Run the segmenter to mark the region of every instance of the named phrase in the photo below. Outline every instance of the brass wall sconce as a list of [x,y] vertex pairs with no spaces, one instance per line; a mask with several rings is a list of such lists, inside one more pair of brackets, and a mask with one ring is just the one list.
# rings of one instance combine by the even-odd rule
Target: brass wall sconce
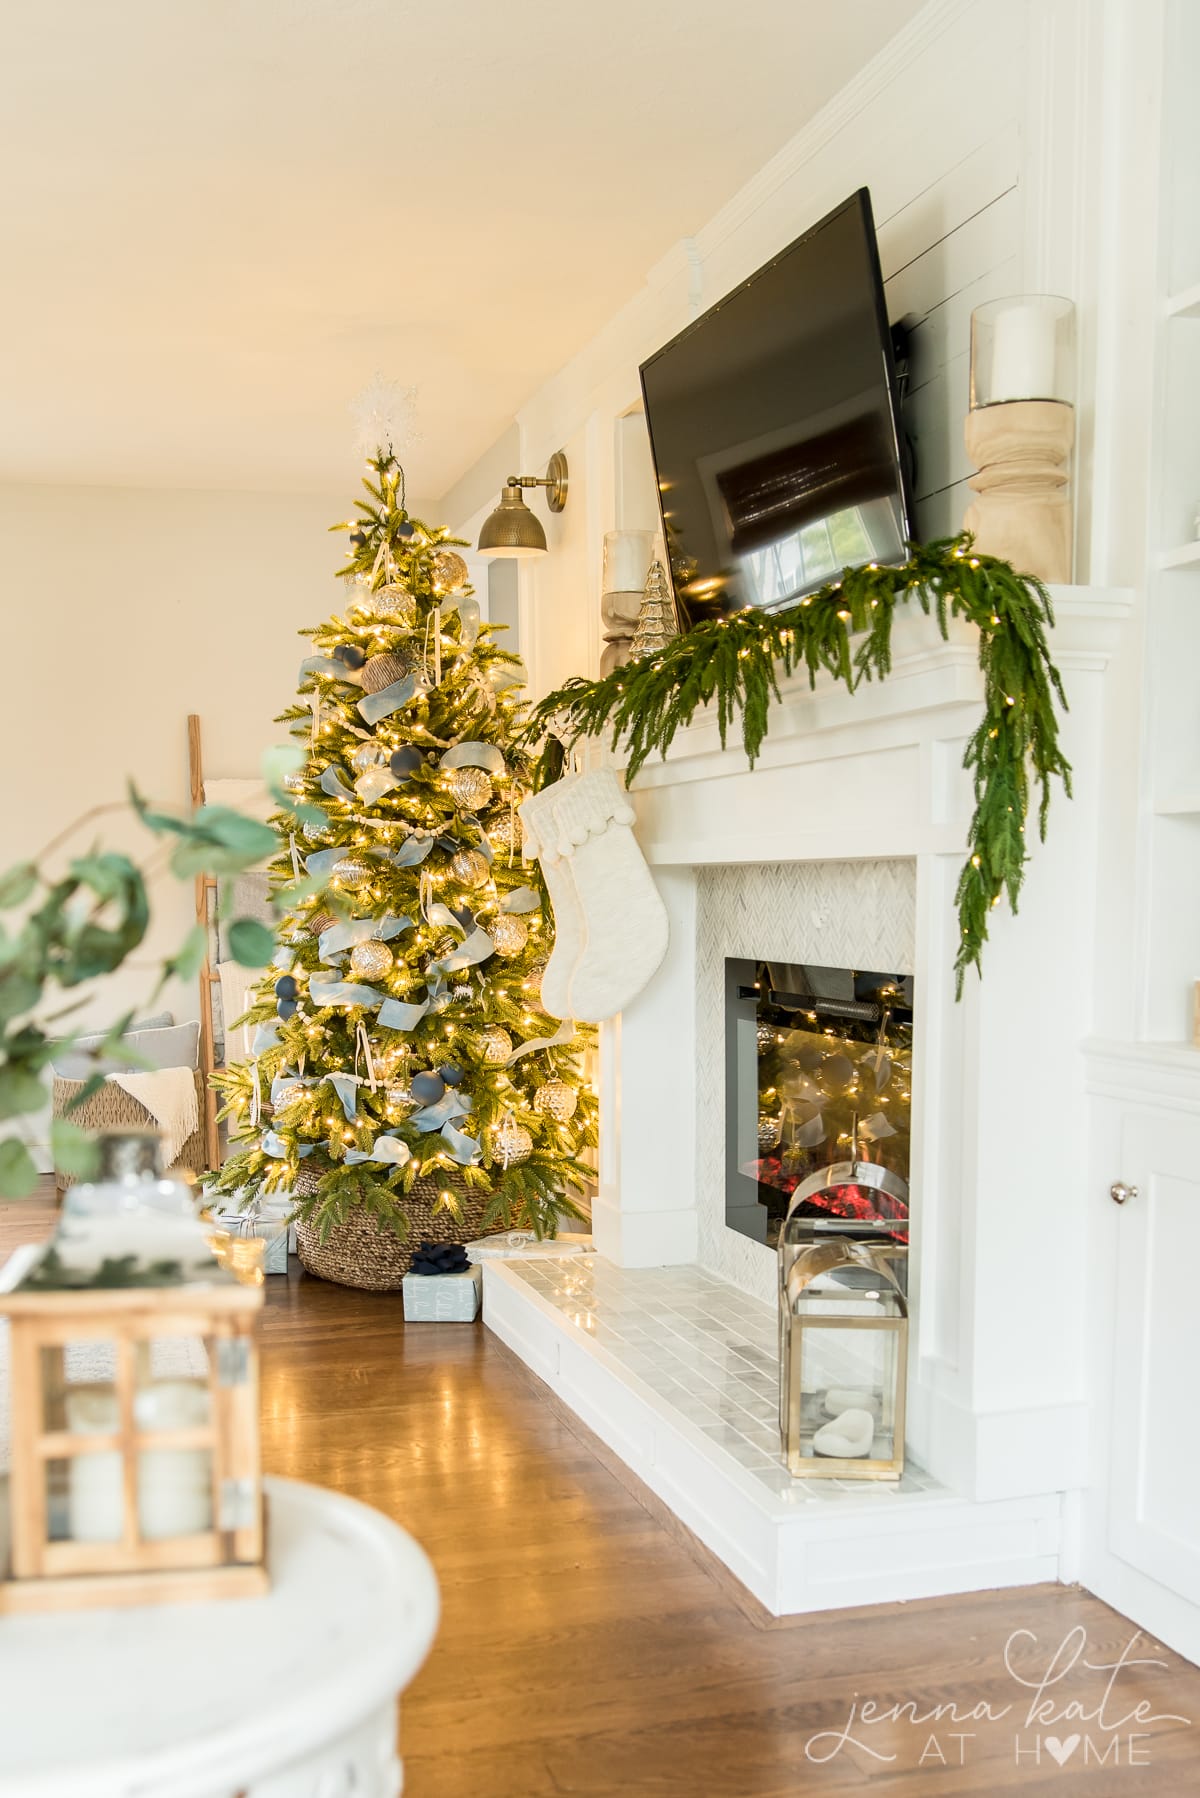
[[556,451],[548,465],[545,477],[510,476],[500,498],[500,502],[483,523],[478,542],[478,550],[494,557],[520,558],[545,553],[547,549],[546,535],[541,523],[525,502],[522,489],[546,487],[549,510],[558,514],[565,508],[568,486],[568,469],[565,454]]

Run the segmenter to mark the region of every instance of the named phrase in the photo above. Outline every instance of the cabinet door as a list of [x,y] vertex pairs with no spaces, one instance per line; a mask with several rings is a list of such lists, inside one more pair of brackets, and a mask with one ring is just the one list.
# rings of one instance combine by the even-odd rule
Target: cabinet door
[[1110,1547],[1113,1553],[1191,1601],[1200,1605],[1200,1208],[1200,1118],[1184,1115],[1127,1114],[1122,1135],[1121,1178],[1138,1189],[1123,1206],[1119,1220],[1112,1425]]

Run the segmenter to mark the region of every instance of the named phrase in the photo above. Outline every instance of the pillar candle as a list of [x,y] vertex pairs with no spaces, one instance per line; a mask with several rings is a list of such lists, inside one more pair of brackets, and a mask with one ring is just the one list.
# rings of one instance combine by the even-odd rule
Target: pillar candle
[[1032,304],[1009,307],[997,312],[993,324],[992,375],[990,386],[991,403],[1016,400],[1051,399],[1055,396],[1056,319],[1048,308]]

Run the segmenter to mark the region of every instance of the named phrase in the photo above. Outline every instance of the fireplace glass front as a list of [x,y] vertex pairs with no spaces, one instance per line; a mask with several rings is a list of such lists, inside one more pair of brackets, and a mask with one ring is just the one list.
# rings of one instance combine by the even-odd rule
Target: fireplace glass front
[[[728,1226],[773,1248],[794,1198],[793,1215],[811,1219],[813,1237],[835,1235],[907,1245],[914,984],[912,975],[729,957],[726,962],[726,1221]],[[866,1163],[872,1177],[852,1177]]]

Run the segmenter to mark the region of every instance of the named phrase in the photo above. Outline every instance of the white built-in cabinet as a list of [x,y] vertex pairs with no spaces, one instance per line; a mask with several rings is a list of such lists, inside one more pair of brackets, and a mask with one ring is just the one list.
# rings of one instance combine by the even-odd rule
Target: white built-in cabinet
[[[1102,889],[1129,892],[1128,927],[1107,938],[1096,963],[1099,1029],[1129,1030],[1128,1036],[1089,1042],[1083,1052],[1089,1100],[1087,1227],[1079,1266],[1088,1294],[1089,1468],[1081,1514],[1079,1575],[1084,1584],[1173,1647],[1200,1662],[1200,1402],[1200,1050],[1192,1045],[1192,984],[1200,975],[1200,385],[1200,114],[1194,95],[1200,62],[1200,6],[1193,0],[1145,0],[1112,7],[1106,117],[1123,144],[1108,220],[1110,257],[1099,292],[1119,290],[1121,303],[1110,312],[1109,386],[1097,395],[1097,430],[1106,405],[1115,447],[1108,481],[1099,470],[1097,496],[1106,488],[1110,541],[1124,544],[1123,575],[1141,589],[1141,604],[1113,690],[1107,727],[1109,852]],[[1129,975],[1129,1003],[1111,1005]]]
[[1098,1594],[1194,1660],[1200,1660],[1200,1437],[1197,1394],[1200,1343],[1200,1055],[1191,1049],[1093,1042],[1087,1049],[1087,1063],[1096,1127],[1089,1160],[1090,1223],[1080,1262],[1090,1294],[1089,1357],[1092,1378],[1090,1490],[1083,1521],[1081,1577]]

